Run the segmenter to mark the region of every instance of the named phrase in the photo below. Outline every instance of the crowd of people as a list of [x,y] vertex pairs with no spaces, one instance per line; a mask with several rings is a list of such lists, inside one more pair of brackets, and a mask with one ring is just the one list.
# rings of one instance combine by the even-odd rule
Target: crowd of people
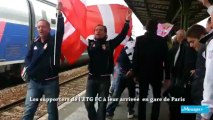
[[[136,38],[136,41],[130,38],[126,45],[122,50],[119,56],[116,66],[117,76],[113,85],[112,93],[110,97],[120,99],[121,95],[126,87],[128,88],[129,96],[131,98],[135,98],[135,84],[139,84],[139,90],[138,115],[138,120],[146,120],[146,101],[141,100],[148,97],[149,84],[152,88],[153,98],[161,98],[162,96],[178,98],[184,98],[184,101],[168,102],[170,115],[169,116],[170,120],[213,120],[212,114],[213,112],[213,78],[212,74],[213,68],[213,32],[211,31],[213,27],[213,6],[206,0],[202,0],[203,5],[206,6],[211,17],[208,20],[206,28],[196,24],[185,30],[180,28],[177,32],[171,48],[168,48],[166,39],[157,35],[158,20],[151,20],[147,22],[145,34]],[[60,63],[61,44],[64,32],[64,20],[61,11],[62,4],[59,2],[58,11],[58,18],[56,44],[56,53],[54,53],[54,36],[50,36],[50,25],[48,21],[43,19],[38,21],[37,26],[39,36],[32,44],[25,60],[25,66],[27,66],[27,73],[29,77],[27,93],[25,103],[25,111],[23,116],[23,120],[33,120],[34,115],[40,101],[30,101],[30,98],[41,98],[43,94],[47,98],[59,98],[59,83],[58,70]],[[90,59],[88,67],[89,72],[86,89],[86,97],[91,97],[95,99],[89,101],[85,101],[85,106],[88,113],[89,120],[104,120],[108,118],[112,119],[115,113],[115,110],[119,103],[119,101],[112,101],[107,105],[108,101],[99,101],[97,111],[94,105],[96,96],[104,98],[108,98],[111,84],[111,74],[113,73],[114,65],[113,56],[114,50],[125,38],[129,29],[129,23],[132,12],[130,9],[126,15],[126,21],[122,30],[114,39],[108,40],[107,37],[107,27],[99,23],[94,29],[94,39],[88,40],[88,47],[87,49]],[[181,113],[181,105],[208,105],[210,109],[208,113],[198,114],[185,114]],[[57,101],[53,101],[51,102],[47,102],[48,118],[50,120],[58,120],[58,114]],[[151,120],[158,120],[160,111],[160,101],[154,101],[152,105]],[[136,107],[134,101],[128,101],[128,109],[127,118],[135,118],[135,112],[134,107]],[[162,87],[166,87],[166,91],[161,91]]]

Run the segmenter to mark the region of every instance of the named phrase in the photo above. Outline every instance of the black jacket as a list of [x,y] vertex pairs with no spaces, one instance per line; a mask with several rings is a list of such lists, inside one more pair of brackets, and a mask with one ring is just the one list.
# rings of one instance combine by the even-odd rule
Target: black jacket
[[114,50],[125,38],[129,29],[129,22],[126,22],[121,32],[118,36],[111,40],[108,41],[107,42],[105,37],[103,40],[89,40],[88,52],[90,59],[88,68],[91,75],[98,76],[103,75],[112,74],[114,65],[113,58],[113,54]]
[[152,33],[146,32],[145,35],[137,37],[136,40],[135,48],[133,58],[133,69],[136,76],[144,80],[158,80],[158,82],[162,81],[163,79],[163,73],[165,67],[166,76],[166,80],[170,78],[169,71],[169,67],[167,55],[168,55],[168,47],[166,41],[166,40],[159,36],[158,36],[154,33]]
[[200,105],[201,104],[201,100],[203,100],[203,85],[205,74],[205,61],[206,61],[204,57],[205,55],[206,46],[204,44],[199,50],[197,54],[196,67],[195,73],[193,77],[194,77],[194,80],[192,82],[191,94],[193,102],[196,104]]
[[180,45],[180,52],[175,65],[174,66],[174,62],[175,56],[178,50],[179,45],[174,47],[177,47],[174,52],[172,52],[170,56],[171,56],[170,63],[171,69],[171,73],[173,78],[177,78],[181,80],[182,80],[183,83],[187,83],[191,78],[190,77],[191,73],[189,72],[194,69],[195,69],[196,59],[196,54],[197,54],[195,50],[189,46],[189,45],[186,40],[183,40],[181,44]]
[[[56,45],[56,57],[55,61],[56,61],[54,66],[54,44],[55,36],[53,36],[49,35],[48,39],[43,44],[40,40],[40,38],[38,38],[32,43],[29,51],[25,59],[25,66],[27,66],[28,67],[27,72],[30,78],[33,78],[37,80],[42,80],[54,78],[58,76],[58,69],[60,65],[60,59],[61,47],[64,31],[64,20],[61,14],[60,13],[58,20],[57,32]],[[45,44],[47,44],[47,48],[44,50],[43,48]]]
[[120,68],[119,68],[121,72],[125,74],[131,69],[132,69],[132,63],[131,63],[129,58],[125,50],[125,49],[124,47],[121,51],[121,52],[118,58],[118,63]]
[[[169,91],[170,91],[171,96],[178,97],[187,97],[187,98],[191,97],[190,92],[191,94],[191,82],[193,78],[192,77],[190,71],[195,69],[196,57],[196,51],[192,48],[189,45],[186,40],[183,40],[181,43],[181,44],[177,46],[178,48],[174,49],[176,50],[172,52],[170,56],[171,57],[170,61],[171,65],[171,80],[172,84]],[[174,63],[175,56],[179,48],[179,46],[180,46],[180,51],[175,64]]]

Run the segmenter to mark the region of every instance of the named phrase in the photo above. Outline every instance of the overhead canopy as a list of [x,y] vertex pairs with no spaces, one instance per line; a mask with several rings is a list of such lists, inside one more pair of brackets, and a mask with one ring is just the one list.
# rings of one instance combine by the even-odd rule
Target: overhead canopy
[[152,19],[156,19],[161,21],[159,22],[169,22],[175,25],[174,29],[176,30],[180,28],[186,28],[208,17],[208,14],[205,7],[203,7],[202,3],[198,2],[198,0],[125,0],[125,1],[127,4],[133,11],[142,23],[144,25],[145,25],[147,20]]

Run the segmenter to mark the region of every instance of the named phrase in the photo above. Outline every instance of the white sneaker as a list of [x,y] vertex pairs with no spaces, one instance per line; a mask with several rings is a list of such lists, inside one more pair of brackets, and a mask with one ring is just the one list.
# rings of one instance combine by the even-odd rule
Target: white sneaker
[[134,113],[130,113],[128,112],[127,118],[130,119],[134,118]]

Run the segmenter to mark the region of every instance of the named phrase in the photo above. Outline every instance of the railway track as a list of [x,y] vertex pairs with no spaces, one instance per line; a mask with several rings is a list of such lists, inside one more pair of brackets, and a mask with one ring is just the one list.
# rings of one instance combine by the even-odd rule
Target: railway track
[[[26,84],[21,85],[14,87],[16,88],[11,88],[0,93],[0,98],[8,97],[10,97],[3,94],[7,94],[10,92],[14,93],[14,97],[12,94],[11,98],[7,98],[8,100],[9,101],[4,101],[7,99],[0,99],[0,103],[4,103],[2,104],[0,104],[0,119],[3,120],[20,120],[23,115],[24,109],[24,103],[26,92]],[[59,81],[60,79],[60,93],[59,98],[69,98],[73,97],[84,90],[85,90],[85,87],[87,75],[87,68],[85,65],[84,67],[78,68],[71,71],[65,72],[60,74]],[[39,106],[35,115],[35,119],[38,119],[47,113],[46,106],[46,102],[42,102],[44,101],[40,102]],[[60,105],[67,101],[60,101],[59,100],[58,105]],[[18,88],[20,89],[15,89]]]

